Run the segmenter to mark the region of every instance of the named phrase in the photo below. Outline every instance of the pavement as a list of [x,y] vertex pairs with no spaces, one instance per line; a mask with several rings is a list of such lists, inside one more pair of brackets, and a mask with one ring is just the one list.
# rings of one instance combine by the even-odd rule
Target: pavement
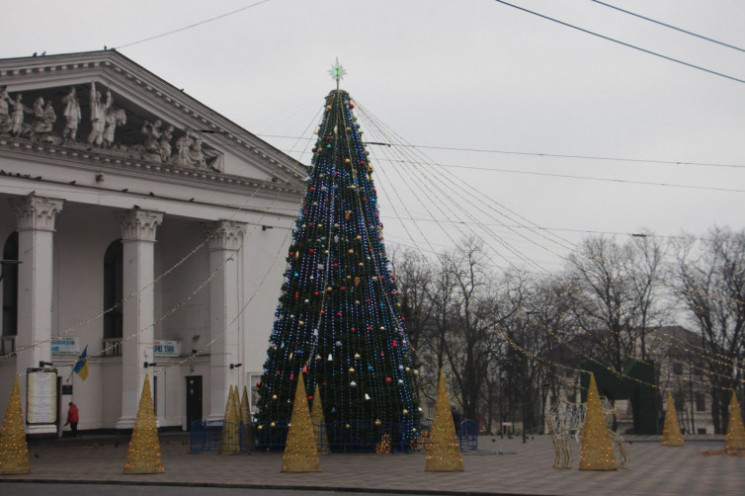
[[320,457],[321,473],[281,473],[282,453],[261,453],[221,456],[213,452],[190,454],[188,433],[162,433],[160,439],[165,472],[160,474],[124,474],[123,469],[128,447],[128,439],[124,437],[81,436],[75,439],[67,438],[30,441],[29,446],[31,473],[16,475],[0,475],[0,495],[3,482],[72,483],[251,488],[268,488],[303,491],[314,490],[378,493],[447,495],[587,495],[604,494],[645,495],[745,495],[745,457],[716,454],[724,448],[724,436],[691,436],[682,447],[662,447],[659,436],[627,436],[630,461],[627,469],[601,472],[577,470],[578,446],[572,445],[574,460],[573,469],[553,469],[554,451],[550,436],[534,436],[523,443],[521,438],[480,437],[478,450],[463,453],[465,470],[461,472],[426,472],[424,454],[334,454]]

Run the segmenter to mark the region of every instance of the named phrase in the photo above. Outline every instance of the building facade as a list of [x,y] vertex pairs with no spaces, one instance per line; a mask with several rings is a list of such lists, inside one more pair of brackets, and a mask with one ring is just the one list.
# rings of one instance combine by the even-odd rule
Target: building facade
[[[64,421],[67,403],[73,400],[80,407],[80,429],[132,428],[145,378],[150,379],[159,426],[188,429],[192,420],[222,418],[230,385],[248,386],[261,372],[284,267],[284,258],[304,189],[306,167],[117,52],[101,51],[72,54],[0,60],[0,239],[3,261],[0,372],[0,411],[5,411],[14,377],[18,376],[30,433],[54,433]],[[85,381],[71,371],[86,346],[90,373]],[[34,422],[38,409],[46,411],[42,421]]]

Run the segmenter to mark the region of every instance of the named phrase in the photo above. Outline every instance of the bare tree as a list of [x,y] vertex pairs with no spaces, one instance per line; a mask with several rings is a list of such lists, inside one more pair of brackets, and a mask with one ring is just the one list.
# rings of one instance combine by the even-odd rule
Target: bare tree
[[577,326],[582,329],[601,359],[620,372],[629,358],[646,358],[646,335],[652,326],[659,325],[664,315],[660,310],[658,291],[661,285],[662,265],[664,253],[659,243],[642,235],[630,243],[620,245],[612,239],[601,237],[587,239],[582,244],[578,254],[571,255],[567,275],[575,289],[572,295],[572,306]]
[[677,295],[685,306],[702,338],[701,344],[711,373],[707,375],[712,383],[712,419],[717,433],[725,432],[727,426],[730,395],[727,389],[734,387],[742,381],[742,366],[745,344],[745,231],[736,232],[723,228],[713,228],[705,240],[698,242],[693,236],[678,245],[677,261],[674,271],[677,281]]

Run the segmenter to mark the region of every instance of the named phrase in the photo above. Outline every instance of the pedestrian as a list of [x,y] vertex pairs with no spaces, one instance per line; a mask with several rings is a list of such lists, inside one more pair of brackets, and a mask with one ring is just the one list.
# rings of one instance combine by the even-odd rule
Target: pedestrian
[[66,424],[64,425],[70,425],[71,432],[73,437],[77,437],[77,429],[79,418],[79,411],[77,406],[71,401],[69,403],[69,407]]

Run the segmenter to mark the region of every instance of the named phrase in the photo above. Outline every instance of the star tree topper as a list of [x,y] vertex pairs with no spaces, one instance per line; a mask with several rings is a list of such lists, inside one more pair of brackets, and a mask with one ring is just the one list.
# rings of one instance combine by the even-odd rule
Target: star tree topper
[[340,64],[337,57],[335,63],[329,71],[329,73],[336,82],[337,91],[339,88],[339,83],[340,81],[346,73],[345,69]]

